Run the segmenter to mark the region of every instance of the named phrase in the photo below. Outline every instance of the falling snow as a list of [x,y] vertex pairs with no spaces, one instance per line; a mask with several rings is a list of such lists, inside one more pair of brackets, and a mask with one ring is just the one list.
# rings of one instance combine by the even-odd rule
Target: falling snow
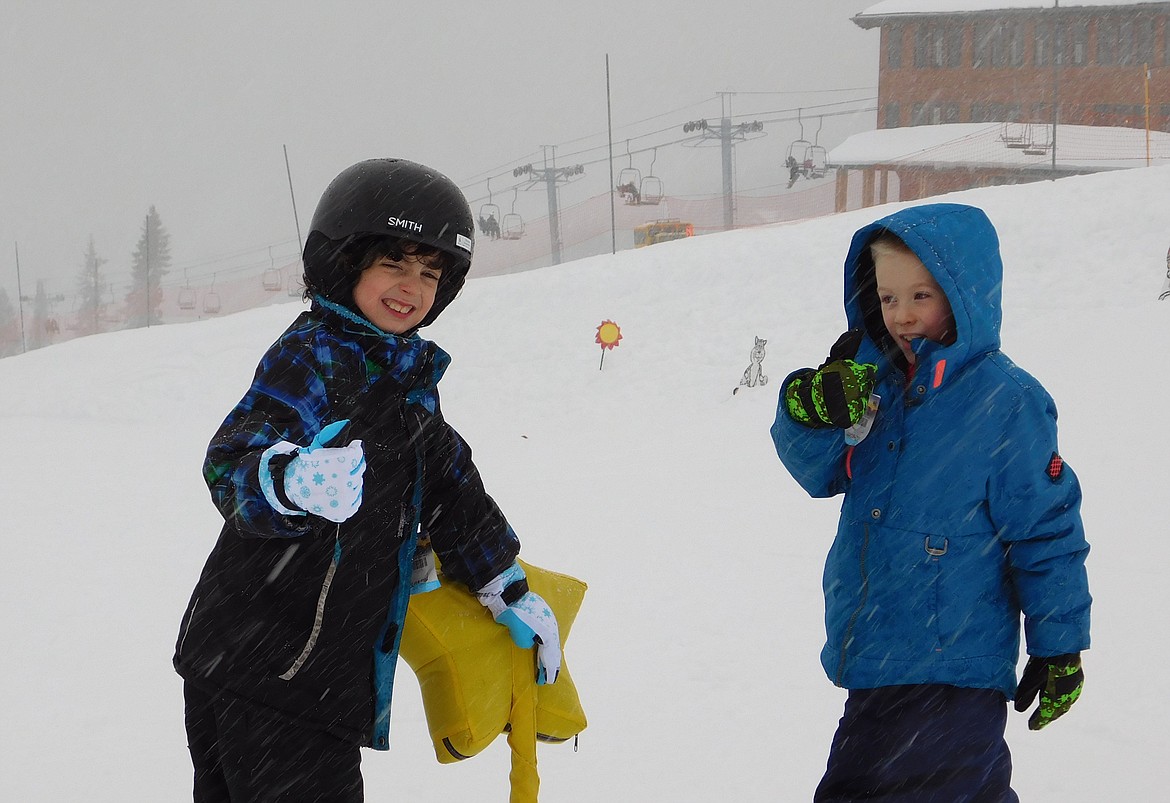
[[[565,651],[590,722],[579,744],[541,747],[542,801],[796,801],[811,798],[845,697],[821,673],[821,565],[836,523],[838,501],[808,499],[776,460],[768,432],[780,383],[736,389],[755,337],[768,340],[762,370],[775,377],[820,360],[842,328],[840,269],[851,232],[888,211],[885,207],[793,224],[701,237],[510,276],[474,280],[429,334],[455,356],[443,388],[444,413],[474,447],[486,484],[522,538],[526,561],[581,577],[591,586]],[[81,339],[0,361],[0,416],[7,456],[0,463],[5,579],[0,588],[0,711],[0,783],[7,801],[190,800],[180,681],[169,666],[180,615],[220,524],[199,474],[206,441],[247,386],[257,358],[301,308],[296,302],[200,323],[154,327]],[[1068,716],[1039,734],[1013,713],[1009,726],[1017,789],[1026,801],[1160,800],[1170,784],[1163,727],[1140,680],[1167,661],[1167,486],[1170,302],[1159,302],[1170,241],[1170,167],[960,193],[946,198],[982,205],[1000,230],[1005,263],[1004,350],[1045,384],[1060,408],[1061,454],[1082,478],[1095,609],[1084,696]],[[441,767],[434,759],[412,674],[402,670],[390,754],[363,754],[369,800],[506,799],[508,755],[503,741],[465,764]],[[598,367],[597,321],[621,321],[623,343]]]

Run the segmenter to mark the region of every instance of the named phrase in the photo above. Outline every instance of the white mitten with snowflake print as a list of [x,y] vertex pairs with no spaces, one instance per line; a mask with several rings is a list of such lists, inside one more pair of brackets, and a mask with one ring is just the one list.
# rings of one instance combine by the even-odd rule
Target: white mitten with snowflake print
[[[340,431],[348,421],[340,421],[323,428],[308,447],[299,448],[289,442],[281,442],[266,450],[261,463],[261,484],[264,495],[274,509],[286,515],[302,515],[307,512],[337,523],[346,521],[359,509],[362,497],[363,477],[366,466],[361,440],[355,440],[345,447],[324,447],[326,443]],[[299,509],[290,509],[275,492],[269,464],[273,456],[293,454],[285,468],[283,487],[285,498]]]

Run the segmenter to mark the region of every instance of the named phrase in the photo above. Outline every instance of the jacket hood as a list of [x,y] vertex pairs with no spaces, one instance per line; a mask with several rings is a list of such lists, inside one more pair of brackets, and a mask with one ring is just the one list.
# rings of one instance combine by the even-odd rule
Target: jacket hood
[[876,281],[869,245],[881,232],[888,231],[901,239],[914,253],[942,288],[951,306],[956,325],[956,341],[950,345],[918,343],[918,348],[929,348],[938,360],[945,360],[952,372],[975,356],[998,349],[1000,345],[1002,268],[998,237],[993,225],[981,208],[957,204],[930,204],[903,209],[858,230],[853,237],[845,264],[845,308],[849,327],[864,329],[877,354],[866,354],[868,344],[864,344],[859,358],[870,362],[876,355],[883,362],[905,371],[908,366],[900,350],[885,328],[876,291]]

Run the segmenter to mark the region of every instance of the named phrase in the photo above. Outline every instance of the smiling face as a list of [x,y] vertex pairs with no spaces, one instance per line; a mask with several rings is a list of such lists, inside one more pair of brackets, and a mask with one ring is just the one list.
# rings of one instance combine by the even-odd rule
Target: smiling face
[[953,344],[956,334],[953,313],[944,292],[920,260],[903,244],[875,243],[872,249],[878,294],[885,326],[911,364],[916,360],[910,341],[922,337],[945,344]]
[[433,307],[442,270],[434,264],[435,260],[426,256],[403,254],[400,259],[393,256],[378,257],[363,270],[353,290],[354,303],[365,318],[384,332],[401,335],[416,329]]

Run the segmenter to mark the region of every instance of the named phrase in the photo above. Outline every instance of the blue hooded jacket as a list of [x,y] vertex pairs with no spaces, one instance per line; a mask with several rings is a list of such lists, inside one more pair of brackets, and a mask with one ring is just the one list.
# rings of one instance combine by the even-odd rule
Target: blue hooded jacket
[[[880,404],[872,430],[860,444],[848,448],[839,429],[811,429],[793,420],[786,410],[783,388],[771,434],[781,461],[813,498],[845,494],[838,527],[824,570],[827,641],[820,658],[833,683],[851,689],[930,683],[1001,690],[1009,699],[1015,695],[1021,612],[1029,655],[1050,656],[1088,649],[1090,596],[1084,562],[1088,551],[1079,511],[1081,493],[1075,473],[1058,457],[1055,403],[1041,385],[1000,351],[1002,265],[995,229],[981,209],[953,204],[935,204],[903,209],[856,232],[845,262],[845,308],[849,327],[866,331],[856,361],[876,364]],[[945,292],[955,317],[956,339],[950,346],[922,339],[914,343],[918,364],[907,384],[908,363],[885,329],[868,245],[884,230],[897,235],[915,253]]]

